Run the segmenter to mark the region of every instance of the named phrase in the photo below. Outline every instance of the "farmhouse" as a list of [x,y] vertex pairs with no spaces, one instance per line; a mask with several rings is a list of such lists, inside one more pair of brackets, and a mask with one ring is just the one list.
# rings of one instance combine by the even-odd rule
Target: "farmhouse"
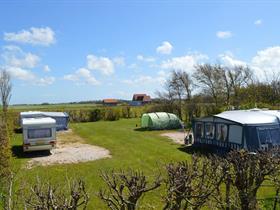
[[49,117],[53,118],[56,122],[56,130],[67,130],[68,128],[69,119],[69,115],[65,112],[47,112],[33,111],[29,111],[27,112],[21,112],[20,115],[21,127],[22,125],[22,120],[26,118],[38,118]]
[[180,119],[174,114],[170,113],[162,112],[156,112],[154,113],[147,113],[142,115],[141,122],[141,127],[144,128],[154,130],[168,129],[172,129],[181,128],[182,126]]
[[193,123],[194,145],[199,146],[208,145],[227,150],[230,149],[240,149],[242,148],[250,150],[248,151],[265,150],[271,148],[280,146],[280,112],[275,110],[258,110],[253,110],[226,111],[216,115],[197,119]]
[[133,106],[140,106],[151,102],[151,97],[149,95],[145,94],[134,94],[132,99],[131,104]]
[[106,106],[116,106],[118,104],[118,100],[114,99],[104,99],[103,101],[103,105]]

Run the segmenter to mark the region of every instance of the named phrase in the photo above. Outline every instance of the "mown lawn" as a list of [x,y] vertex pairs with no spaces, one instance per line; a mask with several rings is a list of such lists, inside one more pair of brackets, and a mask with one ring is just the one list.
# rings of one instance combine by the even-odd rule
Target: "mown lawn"
[[[89,205],[89,209],[106,209],[106,206],[97,198],[96,193],[105,186],[99,175],[101,170],[124,169],[132,168],[142,170],[150,179],[157,174],[164,171],[164,165],[170,162],[186,160],[190,159],[190,154],[180,150],[181,146],[164,137],[159,136],[164,131],[140,131],[136,129],[136,124],[140,124],[140,119],[131,119],[127,120],[123,119],[115,122],[102,121],[89,123],[80,123],[72,124],[71,127],[75,133],[79,135],[85,139],[87,143],[103,147],[107,149],[111,152],[112,158],[108,159],[104,159],[86,163],[58,165],[47,167],[37,167],[29,170],[23,168],[28,158],[21,156],[20,148],[22,135],[18,134],[13,142],[13,149],[16,155],[13,162],[14,169],[17,173],[16,179],[18,184],[26,183],[29,184],[34,183],[38,176],[43,181],[50,181],[54,183],[66,183],[66,179],[77,178],[81,178],[86,181],[91,199]],[[141,209],[161,209],[162,205],[162,196],[164,192],[162,188],[151,193],[147,193],[141,202]],[[274,192],[271,187],[263,187],[259,194],[259,198],[268,198],[273,196]],[[272,202],[266,199],[264,206]]]
[[[111,152],[112,158],[85,163],[52,166],[48,167],[37,167],[30,170],[24,169],[20,169],[17,176],[18,180],[26,181],[32,184],[38,176],[43,180],[50,180],[55,183],[60,182],[65,183],[66,177],[70,178],[79,177],[85,180],[91,193],[91,200],[89,205],[90,209],[106,209],[106,207],[95,195],[97,191],[105,186],[99,175],[101,170],[124,169],[132,168],[136,169],[140,169],[151,178],[156,174],[160,173],[166,164],[172,161],[179,161],[189,159],[190,155],[180,150],[180,146],[165,138],[160,136],[161,131],[136,131],[136,125],[140,123],[140,119],[130,119],[128,120],[121,120],[113,122],[102,121],[89,123],[82,123],[72,124],[71,127],[77,134],[86,139],[87,143],[100,146],[106,148]],[[141,203],[144,209],[151,209],[151,206],[158,210],[161,206],[161,194],[164,193],[160,190],[146,195]],[[21,144],[21,137],[19,134],[14,142],[14,149],[18,157],[15,158],[14,163],[15,168],[22,168],[28,159],[20,157],[19,149],[21,149],[17,146]]]

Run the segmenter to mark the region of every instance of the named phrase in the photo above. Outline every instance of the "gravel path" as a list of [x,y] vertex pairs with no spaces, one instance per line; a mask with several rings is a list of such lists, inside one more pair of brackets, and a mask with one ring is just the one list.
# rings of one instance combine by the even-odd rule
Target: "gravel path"
[[184,144],[184,140],[185,136],[189,135],[188,134],[186,131],[185,133],[183,132],[177,131],[179,132],[170,132],[161,134],[161,136],[167,137],[174,141],[175,143],[180,144]]
[[57,164],[70,164],[82,162],[86,162],[104,158],[110,158],[111,156],[109,150],[101,147],[91,145],[78,142],[72,143],[74,141],[69,141],[71,143],[67,143],[64,138],[69,137],[71,140],[71,136],[73,136],[73,139],[78,139],[83,140],[82,139],[70,131],[64,133],[60,133],[57,138],[58,144],[57,148],[53,149],[49,155],[42,156],[38,157],[34,157],[29,160],[27,164],[27,168],[31,168],[35,166],[45,166]]

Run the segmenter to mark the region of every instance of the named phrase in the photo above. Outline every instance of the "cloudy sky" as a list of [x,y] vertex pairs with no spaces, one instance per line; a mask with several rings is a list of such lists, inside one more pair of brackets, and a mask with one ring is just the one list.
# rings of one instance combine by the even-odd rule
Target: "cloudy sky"
[[13,80],[13,90],[12,103],[64,102],[110,98],[117,98],[130,99],[133,93],[147,93],[153,95],[156,90],[160,90],[171,69],[179,69],[192,73],[194,65],[201,63],[218,63],[226,65],[244,64],[250,66],[256,73],[260,80],[268,79],[280,71],[280,15],[279,11],[280,5],[277,1],[238,1],[234,3],[219,1],[163,1],[144,1],[61,1],[57,3],[53,1],[45,1],[41,3],[35,1],[0,1],[0,68],[5,68],[11,73]]

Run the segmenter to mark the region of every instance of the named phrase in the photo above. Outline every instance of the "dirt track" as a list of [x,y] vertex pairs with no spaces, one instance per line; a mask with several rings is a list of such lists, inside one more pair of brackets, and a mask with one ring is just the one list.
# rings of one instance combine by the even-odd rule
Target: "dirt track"
[[169,132],[161,134],[161,136],[164,136],[169,138],[175,142],[176,143],[180,144],[184,144],[184,139],[188,134],[188,132],[184,132],[186,133],[179,131],[175,132]]

